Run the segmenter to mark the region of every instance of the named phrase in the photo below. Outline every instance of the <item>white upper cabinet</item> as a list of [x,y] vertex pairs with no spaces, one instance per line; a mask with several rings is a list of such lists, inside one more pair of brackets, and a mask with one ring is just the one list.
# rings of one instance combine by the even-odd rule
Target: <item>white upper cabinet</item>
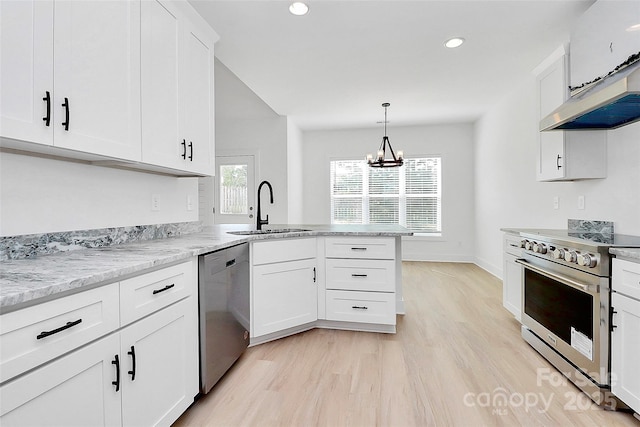
[[[567,131],[556,130],[552,131],[539,132],[539,143],[537,181],[551,181],[574,180],[606,177],[606,131]],[[538,121],[552,112],[568,98],[568,59],[565,53],[558,50],[550,59],[550,64],[537,74]]]
[[636,54],[640,51],[640,31],[637,30],[637,26],[640,22],[640,2],[634,0],[600,1],[594,3],[580,18],[571,33],[571,78],[569,83],[573,86],[577,86],[605,75],[627,60],[631,55]]
[[1,35],[0,46],[1,64],[0,134],[3,147],[93,161],[182,176],[214,175],[214,44],[219,37],[186,0],[156,0],[58,1],[0,0]]
[[47,110],[51,114],[53,90],[53,2],[35,1],[0,1],[0,128],[1,136],[49,145],[53,145],[53,134],[51,117],[47,122]]
[[188,16],[188,5],[183,2],[153,0],[142,3],[142,119],[143,161],[149,163],[206,175],[214,175],[214,89],[213,84],[214,44],[217,37],[209,27],[198,22],[195,15]]
[[54,30],[54,145],[66,148],[130,160],[140,160],[140,1],[56,1],[55,5]]
[[80,1],[32,2],[2,1],[2,136],[20,140],[130,160],[140,160],[140,1],[122,1],[84,2]]

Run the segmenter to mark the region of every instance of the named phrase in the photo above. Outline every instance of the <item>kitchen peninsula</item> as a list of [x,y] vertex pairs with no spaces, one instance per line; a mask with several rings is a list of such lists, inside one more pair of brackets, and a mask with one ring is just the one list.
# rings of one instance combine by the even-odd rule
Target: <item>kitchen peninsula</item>
[[[296,231],[238,235],[229,231],[252,231],[248,225],[221,225],[174,237],[141,241],[88,249],[69,250],[48,255],[4,260],[0,277],[0,295],[2,355],[0,362],[1,415],[3,423],[37,424],[43,413],[62,424],[80,419],[87,425],[117,424],[132,425],[171,424],[191,404],[198,391],[198,256],[248,242],[251,252],[251,346],[316,327],[395,333],[395,314],[404,312],[401,276],[401,237],[412,233],[400,226],[350,225],[290,225],[278,227]],[[307,304],[313,314],[291,324],[291,311],[297,301],[289,301],[288,282],[280,273],[292,270],[282,267],[301,263],[313,284],[308,294]],[[154,393],[154,407],[143,413],[137,410],[149,394]],[[65,401],[82,410],[53,410],[66,407]]]

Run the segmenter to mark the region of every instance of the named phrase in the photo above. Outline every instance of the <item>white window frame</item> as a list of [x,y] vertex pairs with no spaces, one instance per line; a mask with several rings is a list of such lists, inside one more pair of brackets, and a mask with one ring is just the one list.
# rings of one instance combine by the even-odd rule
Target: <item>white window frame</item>
[[[372,198],[383,198],[386,196],[376,196],[372,197],[369,193],[369,175],[367,170],[369,167],[364,160],[353,158],[330,158],[329,166],[330,184],[330,214],[331,224],[335,223],[334,199],[359,197],[361,201],[362,224],[369,224],[369,203]],[[433,155],[424,155],[408,157],[404,159],[439,158],[440,170],[437,185],[437,193],[434,195],[408,195],[406,192],[406,173],[399,173],[399,190],[398,195],[389,195],[389,197],[398,197],[398,211],[399,225],[406,226],[406,205],[407,199],[414,197],[433,197],[439,199],[439,211],[436,218],[437,222],[437,230],[431,231],[420,230],[414,232],[414,236],[437,237],[442,236],[442,178],[443,156],[438,154]],[[352,161],[361,162],[363,170],[362,185],[362,193],[359,195],[354,194],[346,195],[333,195],[333,175],[331,172],[333,163],[338,161]]]

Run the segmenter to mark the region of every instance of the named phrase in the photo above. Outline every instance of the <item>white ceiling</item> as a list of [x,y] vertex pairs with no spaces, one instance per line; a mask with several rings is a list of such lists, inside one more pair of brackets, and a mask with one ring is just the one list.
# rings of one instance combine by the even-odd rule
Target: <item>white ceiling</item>
[[[568,40],[571,27],[594,0],[563,0],[509,1],[487,0],[462,1],[402,0],[371,1],[363,0],[309,0],[310,12],[301,18],[288,13],[289,1],[271,0],[189,0],[220,36],[215,56],[234,73],[277,113],[288,116],[302,129],[370,127],[383,120],[382,102],[390,102],[389,126],[475,121],[494,103],[518,85],[526,75],[557,47]],[[452,36],[463,36],[467,42],[458,49],[447,49],[442,44]]]

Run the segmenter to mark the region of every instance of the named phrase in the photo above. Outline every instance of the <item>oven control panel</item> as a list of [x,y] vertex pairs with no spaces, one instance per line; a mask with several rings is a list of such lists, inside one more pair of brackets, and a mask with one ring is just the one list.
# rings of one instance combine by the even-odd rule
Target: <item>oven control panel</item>
[[532,252],[541,257],[551,259],[557,262],[564,263],[576,264],[582,267],[589,268],[594,268],[600,264],[600,254],[577,250],[577,249],[568,247],[558,246],[552,244],[525,239],[521,240],[521,247],[527,251]]

